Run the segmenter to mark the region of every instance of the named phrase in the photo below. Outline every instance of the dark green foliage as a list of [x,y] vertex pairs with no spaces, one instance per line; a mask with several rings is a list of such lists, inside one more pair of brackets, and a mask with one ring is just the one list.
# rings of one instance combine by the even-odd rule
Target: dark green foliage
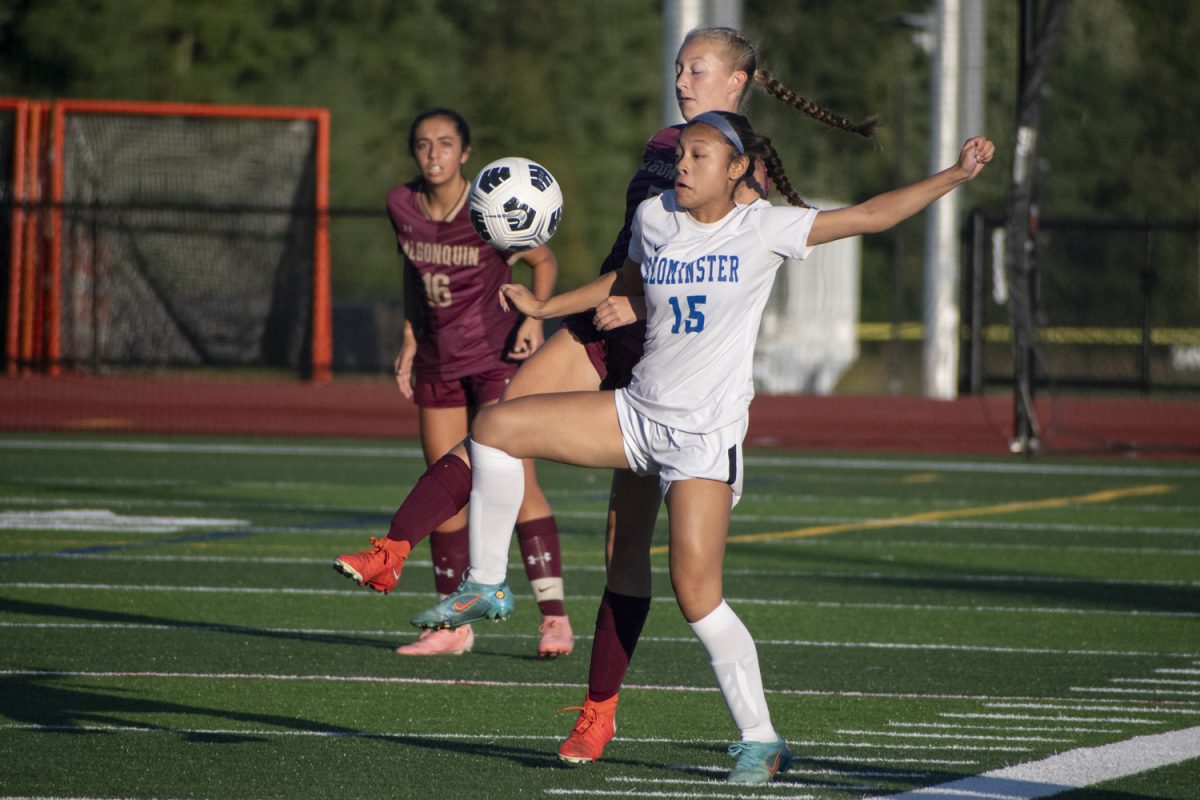
[[[381,210],[386,189],[414,173],[403,143],[412,115],[433,104],[455,106],[471,120],[477,139],[469,171],[501,155],[526,155],[544,162],[564,185],[567,212],[555,243],[566,287],[588,280],[609,248],[622,218],[625,186],[646,139],[660,124],[662,5],[644,0],[581,0],[562,4],[523,0],[156,0],[12,0],[0,6],[0,94],[40,98],[72,97],[323,106],[333,112],[332,199],[336,207],[380,211],[371,221],[334,223],[334,292],[344,298],[391,297],[397,292],[395,248]],[[1042,211],[1045,215],[1195,219],[1200,205],[1200,108],[1192,98],[1200,69],[1200,6],[1190,0],[1091,0],[1075,4],[1051,78],[1043,144]],[[883,122],[875,142],[827,129],[757,92],[747,108],[758,126],[772,136],[802,196],[853,202],[928,173],[929,57],[916,41],[912,15],[929,13],[928,2],[865,0],[852,4],[815,0],[783,4],[745,0],[744,28],[761,46],[761,62],[795,91],[855,120],[878,113]],[[1018,55],[1017,3],[997,0],[988,3],[986,130],[1000,147],[996,164],[965,192],[964,205],[1001,210],[1009,175]],[[900,319],[920,318],[922,228],[919,219],[867,242],[864,252],[863,319],[891,320],[896,298]]]

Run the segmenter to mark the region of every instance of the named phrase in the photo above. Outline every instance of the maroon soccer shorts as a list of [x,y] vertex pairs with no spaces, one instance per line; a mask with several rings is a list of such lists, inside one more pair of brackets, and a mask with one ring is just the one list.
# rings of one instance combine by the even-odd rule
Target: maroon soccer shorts
[[610,390],[627,386],[631,379],[633,368],[642,356],[644,348],[645,324],[640,322],[607,332],[598,331],[593,324],[593,312],[588,311],[566,317],[562,324],[584,347],[590,362],[601,379],[601,389]]
[[480,373],[446,381],[417,381],[414,386],[414,401],[420,408],[447,408],[470,407],[476,408],[499,399],[508,383],[516,372],[519,365],[515,363],[501,363],[493,368]]

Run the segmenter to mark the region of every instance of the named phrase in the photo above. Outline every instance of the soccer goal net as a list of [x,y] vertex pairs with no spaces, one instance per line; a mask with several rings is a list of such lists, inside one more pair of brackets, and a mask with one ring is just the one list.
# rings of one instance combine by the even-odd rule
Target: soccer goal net
[[220,106],[63,100],[53,103],[46,142],[48,199],[38,210],[48,224],[41,269],[45,275],[43,362],[53,369],[101,370],[133,366],[234,366],[286,368],[321,380],[330,369],[327,189],[328,113],[321,109]]

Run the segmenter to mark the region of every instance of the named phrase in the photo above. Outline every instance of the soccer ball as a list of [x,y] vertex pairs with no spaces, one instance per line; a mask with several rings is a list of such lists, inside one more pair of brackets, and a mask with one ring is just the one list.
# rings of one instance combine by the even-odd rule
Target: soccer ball
[[546,168],[526,158],[506,157],[490,163],[479,172],[472,182],[469,195],[469,214],[472,225],[480,237],[496,248],[517,251],[540,246],[553,236],[561,219],[563,200],[559,184]]

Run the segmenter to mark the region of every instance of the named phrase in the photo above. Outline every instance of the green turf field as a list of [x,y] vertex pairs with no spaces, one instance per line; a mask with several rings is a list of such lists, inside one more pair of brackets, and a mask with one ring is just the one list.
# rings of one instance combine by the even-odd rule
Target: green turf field
[[0,798],[314,798],[705,797],[854,798],[887,795],[1108,744],[1125,743],[1106,763],[1132,774],[1057,795],[1063,798],[1200,798],[1200,463],[1192,461],[1038,461],[826,455],[764,451],[748,454],[746,495],[735,511],[726,564],[726,597],[756,636],[773,719],[799,758],[793,771],[770,786],[735,790],[722,783],[735,733],[701,649],[673,605],[663,554],[655,555],[656,601],[621,698],[618,735],[598,765],[560,766],[554,753],[583,697],[592,622],[603,583],[601,538],[607,474],[546,464],[540,472],[562,528],[568,609],[578,635],[575,654],[550,662],[536,659],[538,616],[519,566],[510,578],[518,599],[512,620],[480,628],[474,654],[455,658],[403,659],[391,649],[415,636],[406,620],[434,597],[426,548],[416,550],[398,591],[387,597],[356,587],[328,566],[334,554],[363,549],[370,534],[383,535],[392,510],[424,466],[413,443],[7,435],[0,445]]

